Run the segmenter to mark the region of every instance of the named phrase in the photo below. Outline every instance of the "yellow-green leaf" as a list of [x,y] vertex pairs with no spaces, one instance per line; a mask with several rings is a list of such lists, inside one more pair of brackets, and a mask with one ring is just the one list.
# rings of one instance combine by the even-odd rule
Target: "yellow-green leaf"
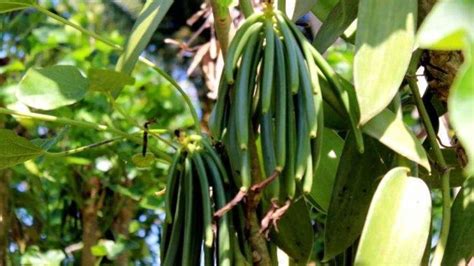
[[359,4],[356,40],[356,52],[354,62],[354,78],[357,97],[360,108],[360,124],[364,124],[384,109],[390,102],[397,92],[403,80],[410,61],[415,39],[415,32],[417,9],[417,0],[360,0]]
[[393,169],[386,174],[379,185],[372,200],[365,225],[360,239],[354,265],[420,265],[427,241],[430,229],[431,215],[431,198],[429,189],[421,179],[407,176],[409,169],[402,167],[398,167]]
[[130,75],[140,55],[146,47],[152,36],[173,2],[172,0],[147,0],[135,23],[131,33],[125,45],[124,50],[117,63],[116,68],[117,71]]
[[132,77],[124,73],[112,70],[106,69],[97,69],[93,68],[88,71],[89,85],[90,90],[106,92],[110,92],[114,94],[119,92],[124,86],[128,85],[132,85],[135,81]]
[[72,104],[84,98],[88,88],[88,81],[75,66],[60,65],[43,68],[30,68],[20,82],[17,93],[17,97],[20,101],[29,106],[37,109],[48,110],[52,110],[64,106]]
[[471,49],[466,49],[465,57],[465,61],[461,67],[453,83],[450,93],[448,101],[449,117],[456,134],[466,151],[469,161],[465,171],[468,177],[474,175],[474,140],[473,135],[474,129],[473,117],[474,111],[474,42],[470,48]]
[[422,48],[437,50],[460,50],[467,46],[469,41],[474,41],[474,1],[466,0],[458,1],[439,1],[425,19],[419,29],[417,39],[418,45]]
[[416,137],[406,126],[402,120],[389,110],[385,109],[363,126],[362,131],[367,134],[373,137],[394,151],[424,167],[429,173],[431,170],[426,152],[420,142]]
[[8,168],[13,166],[35,158],[43,154],[44,150],[22,137],[16,135],[13,131],[4,129],[0,129],[0,169]]
[[474,255],[474,227],[472,223],[474,220],[474,176],[465,181],[462,189],[458,192],[451,209],[451,221],[449,234],[443,259],[442,265],[467,265]]
[[141,153],[133,155],[131,159],[134,165],[139,168],[147,168],[152,166],[155,160],[155,156],[151,153],[148,153],[144,156]]
[[0,0],[0,14],[3,13],[10,12],[27,8],[32,6],[34,2],[33,0]]

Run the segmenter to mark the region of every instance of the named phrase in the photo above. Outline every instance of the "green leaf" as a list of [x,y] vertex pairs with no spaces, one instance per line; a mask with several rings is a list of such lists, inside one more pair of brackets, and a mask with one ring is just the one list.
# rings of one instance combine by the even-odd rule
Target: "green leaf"
[[339,1],[337,0],[318,0],[311,10],[314,15],[321,21],[326,21],[327,17],[331,11]]
[[320,53],[324,53],[328,47],[334,43],[340,35],[342,35],[346,29],[350,26],[357,16],[358,6],[359,0],[340,0],[337,4],[331,11],[324,22],[314,39],[313,44]]
[[312,186],[311,192],[306,196],[309,202],[322,211],[327,212],[338,167],[342,151],[344,145],[344,141],[337,133],[332,130],[325,128],[323,133],[324,137],[321,160],[319,166],[314,175],[314,183],[318,185]]
[[98,244],[91,247],[91,251],[94,256],[100,257],[107,256],[108,259],[112,259],[125,250],[125,248],[126,248],[124,244],[120,242],[115,242],[111,240],[101,239]]
[[88,71],[89,85],[89,89],[91,90],[105,92],[111,92],[112,94],[116,94],[122,90],[126,85],[134,85],[135,79],[130,76],[124,73],[112,70],[106,69],[99,69],[93,68]]
[[474,42],[466,52],[463,65],[461,66],[457,75],[452,85],[448,101],[449,117],[450,120],[458,138],[466,151],[469,161],[465,171],[468,177],[474,175],[474,138],[471,136],[474,131],[474,124],[472,121],[472,116],[474,113]]
[[52,110],[64,106],[72,104],[84,98],[88,87],[88,81],[75,66],[58,65],[44,68],[30,68],[20,82],[18,86],[17,97],[20,101],[29,106],[37,109],[48,110]]
[[420,27],[417,37],[417,41],[420,47],[421,48],[439,50],[460,50],[467,46],[469,41],[474,41],[474,20],[473,16],[474,12],[474,1],[464,0],[462,1],[439,1],[425,19]]
[[417,7],[417,0],[360,0],[358,12],[358,19],[356,39],[356,52],[354,62],[354,81],[361,113],[360,124],[364,124],[384,109],[390,102],[397,92],[403,80],[410,61],[415,39],[415,34]]
[[8,168],[13,166],[35,158],[43,154],[45,152],[41,148],[31,143],[31,142],[24,138],[16,135],[13,131],[4,129],[0,129],[0,169]]
[[317,2],[316,0],[303,0],[305,1],[297,0],[285,0],[286,2],[286,13],[290,19],[291,18],[294,22],[295,21],[302,16],[309,12]]
[[471,225],[474,220],[474,177],[467,179],[462,188],[458,193],[451,208],[451,221],[449,234],[443,259],[442,265],[467,265],[474,255],[474,226]]
[[125,45],[124,50],[117,63],[116,68],[117,71],[130,75],[141,54],[148,44],[153,34],[164,17],[173,2],[172,0],[147,0],[135,23],[131,33]]
[[141,168],[147,168],[152,166],[155,161],[155,157],[152,153],[148,153],[144,156],[140,153],[133,155],[131,160],[136,167]]
[[314,235],[309,211],[303,198],[292,203],[288,210],[278,223],[278,232],[272,229],[270,236],[272,242],[273,242],[297,263],[305,265],[309,259],[313,247]]
[[364,137],[365,151],[362,155],[358,152],[356,143],[352,132],[346,140],[339,163],[326,219],[325,238],[325,249],[324,260],[330,259],[343,252],[354,243],[361,233],[367,213],[369,209],[370,202],[375,191],[380,177],[388,170],[388,166],[383,163],[384,159],[378,154],[390,154],[385,147],[369,137]]
[[30,7],[34,4],[34,1],[32,0],[0,0],[0,14],[3,13],[19,10],[24,9]]
[[362,127],[363,132],[376,139],[394,151],[407,158],[417,163],[422,166],[430,172],[431,170],[426,152],[420,142],[413,133],[409,130],[401,119],[397,117],[394,113],[387,109],[385,109],[375,117]]
[[367,218],[360,240],[355,260],[355,265],[420,265],[427,241],[430,229],[431,215],[431,198],[429,189],[421,179],[407,176],[409,169],[402,167],[398,167],[393,169],[386,174],[377,189],[371,203]]

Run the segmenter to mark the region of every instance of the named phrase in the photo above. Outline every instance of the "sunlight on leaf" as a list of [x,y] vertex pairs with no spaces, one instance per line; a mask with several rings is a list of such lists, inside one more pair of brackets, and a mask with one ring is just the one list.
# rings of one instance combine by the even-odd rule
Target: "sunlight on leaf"
[[37,109],[48,110],[52,110],[63,106],[70,105],[84,98],[88,87],[88,81],[75,66],[59,65],[43,68],[30,68],[25,75],[18,86],[17,96],[20,101],[29,106]]

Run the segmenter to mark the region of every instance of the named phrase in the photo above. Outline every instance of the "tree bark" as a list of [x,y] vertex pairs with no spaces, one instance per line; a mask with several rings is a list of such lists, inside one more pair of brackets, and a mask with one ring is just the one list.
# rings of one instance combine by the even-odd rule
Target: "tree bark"
[[[131,220],[135,217],[135,213],[137,206],[137,202],[130,198],[123,196],[119,196],[118,202],[123,201],[123,203],[118,214],[117,215],[112,225],[112,229],[115,235],[116,241],[120,236],[128,240],[129,234],[129,227]],[[118,256],[115,260],[115,265],[121,266],[125,266],[129,265],[130,252],[126,249],[123,253]],[[126,185],[131,187],[131,180]]]
[[97,213],[100,207],[100,199],[99,195],[100,189],[100,180],[96,177],[92,177],[86,182],[84,190],[84,204],[81,209],[82,219],[82,224],[83,234],[82,232],[83,248],[81,258],[81,266],[91,266],[95,265],[96,261],[96,257],[92,253],[91,248],[96,245],[100,237],[100,232],[98,224],[98,217]]
[[[424,68],[424,74],[428,84],[427,90],[432,91],[435,96],[441,101],[444,106],[447,106],[447,101],[450,89],[458,71],[464,60],[463,55],[461,51],[443,51],[425,50],[421,59],[421,64]],[[436,0],[419,0],[418,23],[420,25],[426,16],[437,2]],[[452,144],[455,145],[458,160],[463,168],[467,163],[467,156],[462,146],[458,143],[455,137]]]
[[9,182],[11,174],[11,170],[8,169],[0,171],[0,266],[4,266],[7,262],[8,252],[7,250],[8,246],[9,222],[10,218],[9,199]]

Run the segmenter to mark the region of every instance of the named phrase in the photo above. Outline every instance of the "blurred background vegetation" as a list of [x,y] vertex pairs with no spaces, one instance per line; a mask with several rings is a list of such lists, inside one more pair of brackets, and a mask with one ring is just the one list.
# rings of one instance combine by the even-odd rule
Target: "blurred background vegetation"
[[[0,172],[0,212],[7,217],[7,230],[0,230],[0,259],[0,264],[71,265],[81,263],[81,249],[92,248],[92,254],[100,259],[100,264],[137,265],[158,264],[161,223],[164,217],[162,190],[165,184],[166,164],[157,162],[154,168],[140,169],[131,164],[131,156],[141,151],[141,146],[126,142],[117,143],[59,159],[41,158]],[[0,15],[0,106],[23,111],[29,108],[18,102],[15,96],[16,86],[28,68],[49,66],[57,64],[77,66],[85,72],[91,67],[112,69],[118,58],[117,51],[51,19],[33,8]],[[144,55],[162,67],[175,78],[191,97],[200,116],[205,121],[212,105],[220,60],[213,50],[215,39],[209,23],[209,9],[202,0],[176,0],[149,44]],[[191,127],[192,119],[182,99],[169,83],[148,67],[138,64],[133,73],[136,83],[123,91],[117,101],[128,114],[140,125],[151,119],[157,120],[150,128],[167,130],[166,138],[173,138],[174,130]],[[144,2],[140,0],[74,0],[70,1],[44,0],[38,2],[46,9],[120,44],[124,43]],[[16,133],[54,151],[62,151],[112,138],[109,133],[90,131],[8,116],[0,116],[0,128],[14,129]],[[139,130],[111,108],[105,96],[97,92],[89,92],[84,101],[48,112],[53,115],[111,125],[125,131],[131,132]],[[341,40],[326,53],[329,62],[345,79],[352,80],[354,46]],[[170,148],[152,137],[149,145],[158,145],[163,151]],[[318,235],[315,254],[322,253],[322,235]],[[416,128],[415,120],[407,115],[407,123]],[[323,217],[315,213],[315,221],[322,221]],[[315,223],[316,233],[321,223]],[[1,254],[6,249],[8,254]]]

